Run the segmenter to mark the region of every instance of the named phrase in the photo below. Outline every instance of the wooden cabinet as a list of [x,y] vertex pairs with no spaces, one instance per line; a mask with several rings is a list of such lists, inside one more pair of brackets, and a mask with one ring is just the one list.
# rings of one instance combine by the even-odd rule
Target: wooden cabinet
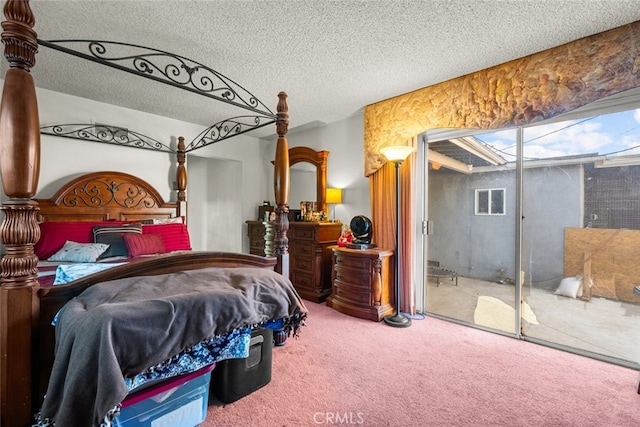
[[249,240],[249,250],[250,254],[262,256],[273,256],[274,224],[269,221],[246,221],[247,227],[247,233]]
[[333,251],[332,290],[327,300],[327,305],[343,313],[357,317],[377,321],[382,320],[384,316],[395,313],[394,305],[395,301],[393,287],[394,267],[392,263],[393,257],[393,251],[384,249],[368,249],[364,250],[344,248],[335,246],[329,249]]
[[332,252],[328,248],[336,244],[341,232],[342,224],[329,222],[290,222],[288,231],[290,262],[290,277],[294,286],[302,298],[316,302],[325,301],[331,291]]

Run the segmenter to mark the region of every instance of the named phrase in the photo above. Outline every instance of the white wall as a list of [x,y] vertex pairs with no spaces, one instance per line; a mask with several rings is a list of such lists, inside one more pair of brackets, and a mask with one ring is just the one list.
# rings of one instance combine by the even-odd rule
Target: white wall
[[[176,200],[172,195],[173,183],[175,179],[175,157],[170,154],[70,139],[43,135],[41,139],[41,165],[39,185],[36,198],[50,197],[60,184],[83,173],[105,170],[111,170],[129,173],[140,177],[156,187],[165,200]],[[100,123],[123,127],[146,135],[168,145],[176,147],[178,135],[188,138],[198,133],[202,127],[192,124],[166,118],[38,88],[37,93],[41,126],[60,124],[81,124]]]
[[[207,181],[203,185],[207,190],[199,190],[196,194],[188,191],[188,201],[200,204],[217,203],[208,198],[216,194],[220,195],[220,182],[225,182],[235,189],[231,195],[238,202],[233,204],[216,205],[215,212],[220,213],[224,210],[225,216],[207,216],[211,229],[197,231],[207,235],[209,240],[203,249],[210,250],[219,250],[220,242],[225,241],[224,245],[236,246],[236,242],[241,242],[241,251],[249,253],[249,245],[246,221],[258,219],[258,207],[265,200],[274,200],[273,177],[273,166],[271,162],[275,157],[275,146],[255,138],[240,135],[197,150],[187,158],[187,172],[190,184],[192,182],[190,160],[195,156],[215,160],[215,162],[196,163],[196,169],[206,168],[205,174],[197,173]],[[225,230],[216,230],[222,223],[232,223],[240,226]]]
[[189,227],[197,232],[190,233],[193,250],[204,250],[209,249],[219,251],[242,252],[244,236],[243,231],[243,223],[238,215],[228,214],[242,211],[242,162],[231,160],[212,159],[195,156],[189,156],[189,167],[190,193],[202,195],[206,197],[192,197],[188,207]]

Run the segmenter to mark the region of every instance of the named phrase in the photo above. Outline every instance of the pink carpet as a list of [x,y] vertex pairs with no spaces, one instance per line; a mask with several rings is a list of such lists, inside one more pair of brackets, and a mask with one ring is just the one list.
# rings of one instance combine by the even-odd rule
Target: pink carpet
[[413,321],[412,327],[401,329],[344,315],[322,304],[307,302],[309,317],[297,340],[289,340],[285,346],[273,348],[273,376],[268,385],[231,404],[210,406],[203,427],[253,427],[339,425],[384,426],[578,426],[636,427],[640,425],[640,396],[637,392],[639,373],[633,370],[511,338],[432,318]]

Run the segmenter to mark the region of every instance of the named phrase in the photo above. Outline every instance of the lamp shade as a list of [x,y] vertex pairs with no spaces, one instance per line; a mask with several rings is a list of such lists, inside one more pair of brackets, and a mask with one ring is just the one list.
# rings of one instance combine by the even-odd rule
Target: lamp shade
[[414,150],[414,148],[409,146],[404,145],[402,146],[387,146],[380,149],[380,151],[389,161],[396,162],[401,162],[405,160]]
[[342,189],[338,188],[327,188],[326,193],[326,203],[329,204],[338,204],[342,203]]

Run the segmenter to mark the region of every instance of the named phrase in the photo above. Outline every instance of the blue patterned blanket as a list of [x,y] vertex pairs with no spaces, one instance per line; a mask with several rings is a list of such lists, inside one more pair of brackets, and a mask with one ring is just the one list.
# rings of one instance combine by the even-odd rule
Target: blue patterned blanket
[[56,354],[48,389],[40,414],[42,420],[69,427],[99,426],[107,412],[123,400],[129,390],[125,379],[133,376],[213,337],[220,336],[236,330],[262,324],[271,320],[285,319],[285,330],[296,332],[306,315],[306,308],[290,281],[272,270],[256,268],[207,268],[164,275],[126,278],[93,285],[76,298],[66,304],[60,312],[56,329]]

